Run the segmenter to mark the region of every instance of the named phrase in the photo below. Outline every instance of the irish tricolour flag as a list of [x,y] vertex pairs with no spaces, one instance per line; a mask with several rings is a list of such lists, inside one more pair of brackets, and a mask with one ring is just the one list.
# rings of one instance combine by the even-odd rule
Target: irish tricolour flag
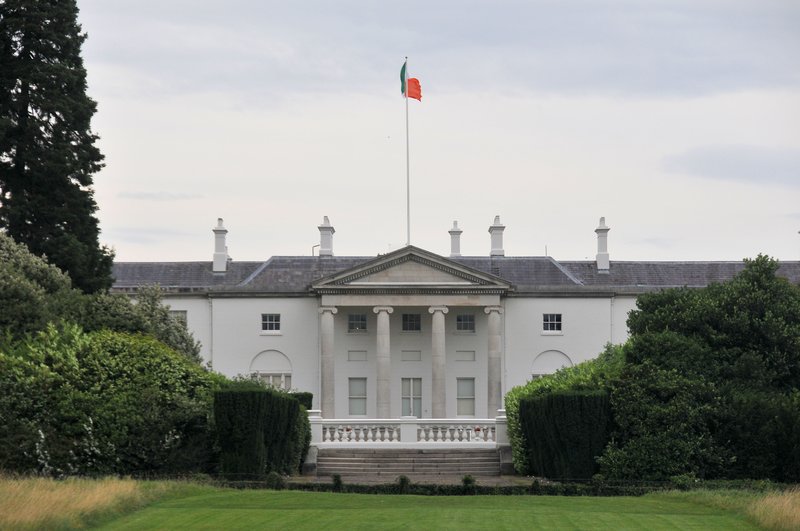
[[408,78],[407,66],[407,62],[404,63],[401,70],[401,93],[407,98],[412,98],[421,101],[421,86],[419,80],[416,78]]

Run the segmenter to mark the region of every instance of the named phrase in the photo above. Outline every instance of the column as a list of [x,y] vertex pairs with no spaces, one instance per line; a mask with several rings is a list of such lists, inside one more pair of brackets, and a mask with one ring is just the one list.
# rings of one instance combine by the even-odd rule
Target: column
[[377,408],[376,412],[377,418],[385,419],[390,417],[391,389],[391,380],[390,319],[390,314],[393,313],[393,308],[386,306],[373,307],[373,311],[377,316],[377,337],[376,354],[377,376],[376,384],[377,400]]
[[429,313],[432,314],[432,348],[431,352],[432,362],[432,418],[444,418],[447,416],[446,409],[446,353],[445,330],[445,316],[448,312],[447,306],[433,306],[429,308]]
[[488,393],[488,406],[487,417],[493,418],[502,405],[501,380],[502,336],[501,315],[504,309],[500,306],[489,306],[484,308],[484,312],[488,315],[488,364],[487,371]]
[[320,307],[319,312],[321,316],[321,383],[320,388],[321,396],[320,400],[321,404],[322,418],[335,418],[335,373],[334,368],[335,364],[334,349],[334,316],[339,310],[335,307]]

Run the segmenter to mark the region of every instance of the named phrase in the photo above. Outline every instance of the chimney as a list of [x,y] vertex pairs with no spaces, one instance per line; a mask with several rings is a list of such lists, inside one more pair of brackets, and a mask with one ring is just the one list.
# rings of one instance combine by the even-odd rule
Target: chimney
[[460,248],[460,236],[463,232],[458,226],[456,221],[454,221],[452,229],[448,231],[451,237],[451,248],[450,257],[461,257]]
[[607,233],[609,232],[610,228],[605,225],[605,218],[601,216],[598,228],[595,231],[597,235],[597,243],[598,249],[596,257],[596,263],[598,272],[607,274],[609,273],[610,265],[609,255],[607,245]]
[[332,242],[332,238],[335,231],[334,227],[329,222],[328,216],[324,216],[323,223],[318,228],[320,232],[320,241],[319,256],[333,256]]
[[224,273],[227,269],[228,256],[226,242],[226,235],[228,231],[223,227],[223,218],[218,218],[218,225],[212,230],[215,236],[215,247],[213,257],[213,272],[218,273]]
[[491,249],[490,256],[504,256],[503,241],[503,233],[505,226],[500,223],[500,215],[495,216],[493,225],[490,226],[488,230],[491,236]]

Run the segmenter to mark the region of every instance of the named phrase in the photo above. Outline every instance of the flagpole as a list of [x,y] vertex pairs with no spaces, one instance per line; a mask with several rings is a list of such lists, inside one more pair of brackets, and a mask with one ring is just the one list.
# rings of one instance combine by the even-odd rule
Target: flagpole
[[406,122],[406,141],[407,155],[406,159],[407,165],[407,240],[407,245],[411,245],[410,230],[410,166],[409,143],[409,123],[408,100],[408,73],[407,56],[405,59],[405,77],[404,81],[405,85],[405,100]]

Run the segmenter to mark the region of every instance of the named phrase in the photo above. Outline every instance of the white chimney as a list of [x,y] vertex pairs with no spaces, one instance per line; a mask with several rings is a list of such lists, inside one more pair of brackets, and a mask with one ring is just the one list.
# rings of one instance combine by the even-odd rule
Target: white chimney
[[226,242],[226,235],[228,231],[223,227],[223,218],[218,218],[218,225],[212,230],[215,236],[215,248],[213,256],[213,272],[217,273],[218,272],[222,273],[226,272],[228,257]]
[[598,248],[596,258],[597,269],[599,273],[609,273],[610,265],[609,255],[607,245],[607,233],[609,232],[610,228],[605,225],[605,218],[601,216],[598,228],[595,231],[597,235],[597,244]]
[[452,229],[448,231],[451,237],[451,248],[450,257],[460,257],[460,236],[463,232],[458,226],[456,221],[454,221]]
[[328,216],[324,216],[323,223],[318,228],[320,232],[320,243],[319,256],[333,256],[332,242],[332,238],[335,231],[334,227],[330,224]]
[[500,215],[495,216],[493,225],[490,226],[488,230],[491,236],[491,249],[490,256],[504,256],[503,241],[503,233],[505,226],[500,223]]

